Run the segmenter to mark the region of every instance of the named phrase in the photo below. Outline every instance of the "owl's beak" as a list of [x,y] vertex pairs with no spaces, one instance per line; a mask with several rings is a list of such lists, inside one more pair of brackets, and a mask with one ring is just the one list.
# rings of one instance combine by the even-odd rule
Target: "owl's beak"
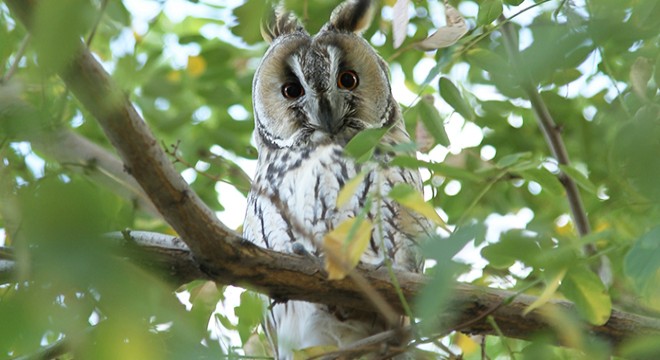
[[332,135],[336,134],[341,127],[342,123],[341,116],[337,115],[330,101],[324,96],[320,96],[318,99],[318,104],[316,116],[320,130]]

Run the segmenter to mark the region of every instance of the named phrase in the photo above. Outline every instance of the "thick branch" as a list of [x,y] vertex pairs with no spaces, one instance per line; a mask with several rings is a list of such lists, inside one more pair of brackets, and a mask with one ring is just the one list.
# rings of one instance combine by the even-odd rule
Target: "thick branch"
[[[215,265],[227,259],[238,256],[238,247],[241,241],[237,234],[222,224],[191,189],[175,169],[144,121],[138,114],[126,95],[111,80],[107,73],[84,45],[81,41],[70,63],[60,72],[60,76],[79,100],[96,118],[110,141],[117,150],[128,172],[136,179],[166,220],[186,242],[201,266],[212,272]],[[5,2],[19,20],[30,30],[32,14],[37,1],[10,0]]]
[[[251,276],[227,281],[232,277],[217,277],[212,279],[219,283],[243,286],[249,284],[261,291],[283,300],[288,299],[303,300],[332,305],[346,306],[366,310],[373,310],[372,305],[362,298],[361,290],[349,280],[329,281],[320,269],[322,265],[312,258],[263,250],[259,256],[258,267],[253,268],[239,260],[224,267],[235,269],[242,268],[241,272],[251,272]],[[452,303],[444,317],[448,329],[459,327],[462,332],[478,334],[489,334],[494,331],[482,315],[489,312],[506,336],[523,339],[531,339],[536,333],[552,330],[552,321],[544,316],[542,311],[534,311],[526,316],[522,315],[524,310],[538,298],[527,295],[517,295],[509,291],[478,287],[467,284],[460,284],[455,287]],[[177,238],[165,235],[142,232],[129,232],[127,241],[120,234],[109,237],[121,242],[130,249],[131,254],[136,254],[135,261],[168,275],[175,284],[183,284],[195,279],[209,279],[206,274],[199,272],[196,263],[187,247]],[[588,329],[595,335],[607,340],[615,346],[632,337],[655,334],[660,336],[660,320],[614,310],[608,322],[602,326],[593,326]],[[403,309],[398,301],[397,294],[389,279],[387,270],[363,266],[358,271],[403,315]],[[404,296],[411,300],[425,284],[425,278],[419,274],[396,271]],[[0,283],[9,282],[11,267],[8,260],[0,261]],[[572,303],[554,299],[551,303],[573,314],[576,308]]]

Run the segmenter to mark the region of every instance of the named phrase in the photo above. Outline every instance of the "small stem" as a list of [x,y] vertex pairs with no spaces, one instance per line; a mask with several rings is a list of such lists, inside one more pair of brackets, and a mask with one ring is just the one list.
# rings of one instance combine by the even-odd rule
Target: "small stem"
[[[521,79],[520,84],[531,103],[531,106],[536,115],[541,130],[551,151],[553,157],[557,159],[558,163],[564,165],[570,165],[569,156],[561,136],[559,127],[557,126],[550,113],[547,106],[541,97],[530,75],[520,63],[516,36],[510,24],[504,24],[501,28],[504,44],[511,60],[515,67],[521,71]],[[569,176],[562,172],[559,178],[565,189],[570,208],[576,228],[580,236],[584,236],[590,233],[590,225],[579,192],[577,185]],[[587,252],[592,255],[595,251],[595,247],[591,244],[586,246]],[[502,16],[499,21],[506,21]]]
[[0,84],[8,82],[18,69],[19,64],[26,50],[29,43],[30,37],[29,33],[25,35],[25,36],[21,42],[19,48],[16,53],[13,62],[8,70],[5,74],[0,80]]
[[97,18],[87,39],[86,38],[86,43],[87,47],[89,47],[95,36],[96,32],[104,14],[107,7],[109,1],[107,0],[103,0],[101,4],[101,7],[98,14]]
[[499,336],[501,341],[504,345],[508,352],[511,359],[515,360],[516,359],[515,355],[502,331],[501,330],[492,316],[488,316],[487,321]]

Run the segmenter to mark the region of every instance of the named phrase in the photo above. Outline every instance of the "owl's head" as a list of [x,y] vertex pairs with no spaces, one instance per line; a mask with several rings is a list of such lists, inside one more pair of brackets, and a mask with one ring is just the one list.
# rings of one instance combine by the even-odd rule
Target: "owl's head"
[[273,15],[262,32],[270,46],[256,72],[253,83],[253,99],[256,127],[256,139],[262,147],[275,148],[290,148],[314,146],[333,142],[344,144],[358,132],[363,129],[389,126],[400,117],[398,107],[391,94],[387,66],[361,34],[369,25],[372,13],[370,0],[348,0],[334,10],[329,20],[316,35],[310,35],[292,14],[281,12]]

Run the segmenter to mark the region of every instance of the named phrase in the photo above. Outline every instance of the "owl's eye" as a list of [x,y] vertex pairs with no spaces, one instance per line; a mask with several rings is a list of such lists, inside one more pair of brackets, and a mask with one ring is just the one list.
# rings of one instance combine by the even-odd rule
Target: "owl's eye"
[[288,83],[285,83],[282,87],[282,94],[285,98],[290,99],[296,99],[304,95],[304,89],[300,83],[292,82]]
[[346,70],[341,72],[338,76],[337,80],[337,84],[339,88],[347,90],[354,90],[358,86],[359,82],[358,76],[354,71],[350,70]]

